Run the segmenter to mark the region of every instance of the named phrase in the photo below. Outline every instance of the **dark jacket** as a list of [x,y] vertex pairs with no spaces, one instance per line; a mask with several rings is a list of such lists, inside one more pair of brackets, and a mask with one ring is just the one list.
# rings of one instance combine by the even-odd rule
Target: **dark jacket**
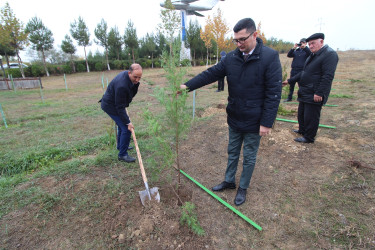
[[282,83],[281,85],[282,73],[281,66],[278,53],[276,51],[264,46],[261,39],[257,38],[257,45],[251,55],[244,62],[242,52],[237,49],[228,53],[224,59],[214,66],[201,73],[186,83],[186,85],[191,91],[216,81],[222,77],[227,76],[228,88],[229,95],[227,109],[227,122],[230,127],[239,132],[243,132],[258,133],[260,125],[271,128],[276,117],[281,95]]
[[[298,101],[319,105],[323,105],[327,102],[335,72],[338,62],[338,56],[336,52],[328,46],[324,45],[317,53],[311,55],[306,61],[304,65],[303,71],[288,80],[288,83],[299,82]],[[314,102],[314,94],[323,97],[322,102]]]
[[292,58],[293,58],[292,64],[291,65],[292,69],[298,70],[302,70],[305,62],[308,57],[310,56],[311,52],[309,48],[307,47],[303,48],[305,49],[298,48],[294,50],[295,49],[292,49],[288,52],[287,57]]
[[125,125],[130,123],[130,119],[125,110],[129,105],[132,101],[133,97],[137,94],[139,84],[133,84],[130,79],[127,71],[123,71],[116,76],[110,83],[101,101],[101,106],[102,110],[109,114],[113,115],[120,116]]

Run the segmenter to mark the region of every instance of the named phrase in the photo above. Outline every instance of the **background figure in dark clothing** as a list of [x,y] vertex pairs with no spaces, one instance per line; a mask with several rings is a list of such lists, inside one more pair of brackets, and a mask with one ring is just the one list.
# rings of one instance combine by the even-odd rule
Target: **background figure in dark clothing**
[[142,67],[138,64],[132,64],[128,71],[124,71],[118,74],[110,83],[101,101],[101,109],[105,112],[114,120],[118,127],[118,135],[117,139],[118,141],[117,148],[119,151],[118,160],[128,162],[135,162],[135,158],[128,155],[127,149],[128,151],[131,135],[131,131],[134,127],[130,120],[125,108],[128,107],[134,97],[137,93],[142,73]]
[[217,64],[196,76],[184,84],[180,86],[182,90],[187,88],[191,91],[216,81],[221,78],[227,76],[228,92],[228,103],[226,108],[229,137],[228,148],[227,147],[228,158],[224,181],[220,184],[212,188],[213,191],[222,191],[226,189],[236,189],[236,183],[235,178],[241,150],[243,145],[243,168],[236,196],[233,203],[238,206],[244,203],[246,199],[246,193],[254,170],[261,137],[270,134],[274,122],[276,117],[281,95],[282,86],[281,82],[282,76],[282,72],[278,52],[270,48],[263,45],[262,39],[258,38],[255,23],[251,18],[245,18],[237,22],[233,29],[234,33],[233,43],[238,47],[230,52]]
[[[225,83],[224,81],[224,77],[218,80],[218,88],[217,92],[224,91],[224,87]],[[226,54],[225,50],[220,52],[221,58],[220,60],[223,60],[225,58]]]
[[[293,77],[303,70],[303,67],[306,60],[310,55],[311,53],[310,49],[307,47],[307,43],[305,38],[302,38],[298,44],[296,43],[292,49],[288,52],[287,57],[292,58],[293,58],[293,60],[291,66],[291,72],[290,77],[292,78]],[[284,102],[292,101],[294,89],[296,83],[294,82],[289,84],[289,94],[287,98]]]
[[295,138],[294,141],[302,143],[313,143],[318,130],[322,106],[326,103],[331,89],[332,83],[338,62],[338,56],[336,52],[327,45],[324,45],[324,33],[316,33],[306,39],[312,52],[306,61],[302,72],[283,82],[283,86],[295,82],[299,81],[298,99],[299,103],[298,112],[298,116],[299,130],[295,130],[293,131],[304,136],[303,137]]

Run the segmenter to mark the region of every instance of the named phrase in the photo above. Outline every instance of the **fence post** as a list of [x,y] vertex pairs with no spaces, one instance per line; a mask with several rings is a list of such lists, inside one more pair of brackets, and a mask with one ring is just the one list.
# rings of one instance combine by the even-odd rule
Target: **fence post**
[[8,127],[6,121],[5,115],[2,108],[1,104],[0,103],[0,108],[1,116],[2,116],[5,127],[6,129]]
[[40,85],[39,83],[40,89],[40,93],[41,99],[44,105],[44,101],[42,87],[41,79],[39,76],[39,81]]
[[193,119],[194,121],[195,113],[195,102],[196,92],[194,89],[193,94]]
[[13,80],[12,73],[10,76],[12,85],[14,92],[16,92],[16,87]]
[[66,79],[66,75],[64,73],[64,79],[66,91],[68,90]]

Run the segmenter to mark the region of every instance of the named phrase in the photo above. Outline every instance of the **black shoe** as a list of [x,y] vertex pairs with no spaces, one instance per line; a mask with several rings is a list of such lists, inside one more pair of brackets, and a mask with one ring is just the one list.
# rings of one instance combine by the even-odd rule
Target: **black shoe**
[[286,99],[282,102],[288,102],[292,101],[292,99],[288,99],[290,98]]
[[293,132],[298,134],[303,135],[303,133],[302,133],[298,130],[293,130]]
[[235,183],[229,183],[225,181],[222,182],[222,183],[216,186],[212,187],[212,190],[215,191],[222,191],[226,189],[235,189],[236,187]]
[[242,204],[246,201],[246,194],[247,190],[245,189],[243,189],[239,187],[234,201],[235,205],[238,206]]
[[129,163],[137,161],[136,160],[136,159],[128,155],[124,156],[118,156],[118,160],[120,161],[124,161]]
[[134,149],[134,148],[130,146],[129,145],[128,150],[130,150]]
[[313,143],[313,141],[307,140],[307,139],[303,137],[298,137],[300,138],[295,138],[294,141],[301,143]]

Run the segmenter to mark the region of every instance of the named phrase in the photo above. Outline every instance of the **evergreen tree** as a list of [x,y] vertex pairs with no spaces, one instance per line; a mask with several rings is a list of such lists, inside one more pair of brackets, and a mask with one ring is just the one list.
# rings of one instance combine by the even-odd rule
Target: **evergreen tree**
[[125,45],[131,50],[132,54],[133,63],[135,63],[135,50],[139,47],[138,42],[137,33],[136,35],[136,30],[134,27],[134,25],[130,19],[128,22],[128,27],[125,29],[124,40]]
[[76,72],[75,63],[74,65],[73,55],[75,54],[76,50],[75,46],[74,45],[72,40],[69,35],[65,35],[65,37],[63,41],[62,40],[61,48],[63,51],[64,52],[70,55],[70,59],[72,67],[74,73]]
[[79,46],[83,46],[84,48],[85,58],[86,62],[87,72],[90,72],[89,68],[88,59],[87,61],[86,47],[90,45],[90,34],[88,28],[85,23],[83,19],[80,17],[79,16],[78,21],[74,20],[75,21],[69,25],[71,26],[70,30],[72,37],[77,41]]
[[[113,29],[112,27],[108,35],[108,42],[109,52],[110,58],[115,58],[118,60],[122,59],[120,57],[122,46],[122,40],[117,27],[116,25]],[[115,55],[115,57],[111,56],[114,55]]]
[[156,52],[156,47],[155,38],[153,34],[149,35],[147,32],[145,39],[144,40],[143,46],[148,54],[151,54],[152,65],[152,69],[154,67],[153,65],[153,61],[155,50]]
[[26,26],[26,32],[29,33],[28,36],[29,40],[32,44],[32,48],[37,51],[41,52],[42,56],[42,59],[45,71],[47,76],[49,77],[49,74],[48,69],[46,64],[46,60],[45,51],[47,51],[53,48],[54,39],[53,36],[52,32],[43,24],[42,20],[36,17],[33,17],[28,23]]
[[194,24],[191,20],[187,31],[187,44],[186,44],[190,49],[192,53],[193,63],[194,61],[194,66],[196,66],[196,52],[201,50],[202,47],[204,47],[204,43],[200,36],[200,32],[201,28],[197,20],[195,20]]
[[107,23],[102,18],[101,23],[98,24],[96,29],[94,31],[95,35],[98,40],[95,40],[95,43],[102,46],[105,50],[105,54],[107,65],[107,69],[110,70],[110,67],[108,57],[108,46],[109,48],[108,42],[108,38],[109,34],[107,32]]

